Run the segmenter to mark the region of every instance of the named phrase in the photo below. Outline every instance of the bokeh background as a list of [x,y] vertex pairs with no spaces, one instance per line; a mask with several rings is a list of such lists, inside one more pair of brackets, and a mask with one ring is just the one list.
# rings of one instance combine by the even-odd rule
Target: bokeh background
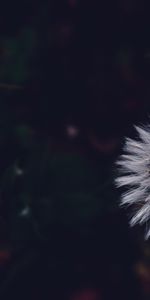
[[116,173],[115,161],[122,150],[125,136],[135,137],[134,124],[149,123],[150,96],[150,4],[145,0],[109,0],[105,1],[91,0],[59,0],[31,1],[6,0],[1,3],[0,14],[0,295],[1,299],[60,299],[73,300],[150,299],[150,248],[149,241],[144,241],[144,228],[129,228],[128,223],[131,211],[119,208],[120,191],[113,184]]

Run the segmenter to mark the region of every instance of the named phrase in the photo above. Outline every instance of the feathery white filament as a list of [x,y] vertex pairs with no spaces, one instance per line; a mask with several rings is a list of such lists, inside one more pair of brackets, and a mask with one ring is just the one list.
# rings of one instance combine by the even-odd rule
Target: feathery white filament
[[[119,169],[119,177],[115,180],[118,187],[127,187],[127,191],[122,195],[121,200],[121,205],[134,205],[138,207],[140,206],[135,214],[132,218],[130,224],[132,226],[136,224],[142,224],[146,222],[150,219],[150,127],[143,128],[135,126],[135,128],[139,135],[139,140],[134,140],[127,137],[124,148],[124,154],[120,156],[120,159],[116,163]],[[149,227],[146,234],[146,238],[150,238],[150,229]]]

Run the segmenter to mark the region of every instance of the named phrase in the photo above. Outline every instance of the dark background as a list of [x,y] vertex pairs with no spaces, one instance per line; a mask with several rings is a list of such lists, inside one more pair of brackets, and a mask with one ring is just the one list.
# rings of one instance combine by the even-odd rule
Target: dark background
[[84,0],[14,1],[5,0],[1,5],[0,12],[0,293],[2,299],[60,299],[76,300],[115,299],[150,299],[150,253],[149,242],[144,241],[144,228],[129,228],[128,223],[131,211],[119,208],[120,194],[113,183],[116,173],[115,162],[122,150],[125,136],[135,137],[134,124],[149,123],[150,92],[150,5],[148,1],[123,0],[113,1]]

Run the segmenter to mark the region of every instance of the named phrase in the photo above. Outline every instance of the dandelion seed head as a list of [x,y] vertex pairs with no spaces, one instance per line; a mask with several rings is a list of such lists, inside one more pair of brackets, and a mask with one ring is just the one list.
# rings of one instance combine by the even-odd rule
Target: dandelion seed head
[[[150,126],[145,127],[141,127],[135,126],[135,128],[138,134],[138,139],[134,140],[126,137],[125,143],[123,149],[123,153],[120,157],[116,163],[119,172],[119,176],[115,180],[116,184],[118,188],[125,187],[126,191],[122,194],[120,204],[122,206],[130,206],[132,205],[137,206],[137,211],[133,216],[130,221],[131,226],[138,224],[143,225],[141,224],[147,223],[150,219]],[[149,238],[150,234],[150,226],[146,232],[146,238]]]

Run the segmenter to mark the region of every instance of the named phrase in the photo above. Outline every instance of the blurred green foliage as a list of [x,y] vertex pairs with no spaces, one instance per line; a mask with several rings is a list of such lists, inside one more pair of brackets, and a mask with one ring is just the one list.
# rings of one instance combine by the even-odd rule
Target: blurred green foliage
[[[114,211],[118,194],[114,192],[111,178],[107,178],[107,183],[102,184],[99,179],[96,171],[88,161],[80,155],[74,154],[62,154],[61,152],[57,154],[52,154],[48,146],[40,146],[33,142],[28,144],[27,140],[31,140],[31,132],[26,128],[22,128],[16,131],[22,134],[20,141],[23,147],[26,151],[24,155],[19,160],[19,156],[5,172],[1,184],[1,192],[5,214],[8,225],[9,238],[19,243],[32,238],[49,239],[56,225],[63,226],[81,231],[85,230],[94,221],[103,216],[109,211]],[[29,146],[27,149],[26,144]],[[27,133],[29,134],[27,139]]]
[[1,53],[0,68],[0,82],[3,83],[21,85],[25,83],[26,81],[30,79],[31,74],[30,65],[30,61],[33,54],[34,49],[35,51],[36,40],[35,31],[30,28],[26,28],[21,31],[18,35],[19,36],[1,38],[1,49],[2,55]]

